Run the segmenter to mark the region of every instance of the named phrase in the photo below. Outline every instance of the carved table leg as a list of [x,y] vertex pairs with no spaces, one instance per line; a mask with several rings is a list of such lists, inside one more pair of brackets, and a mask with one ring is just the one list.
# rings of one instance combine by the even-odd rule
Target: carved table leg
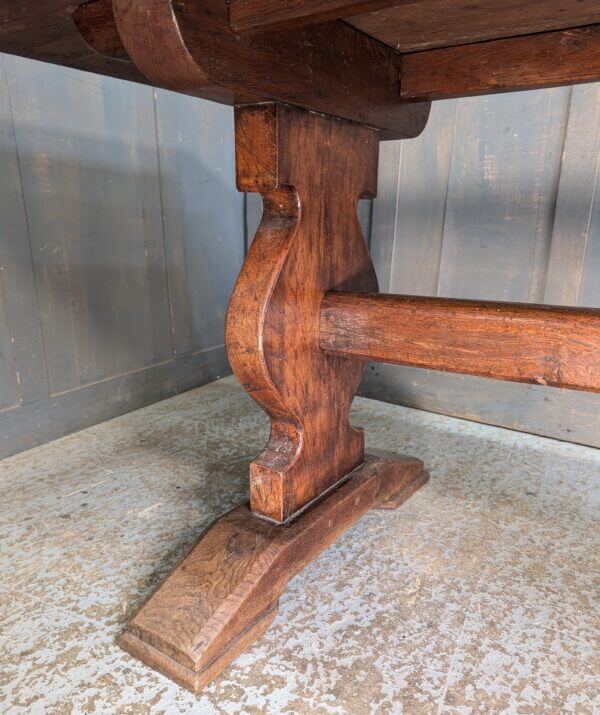
[[370,508],[396,508],[428,480],[421,461],[383,451],[365,457],[363,432],[349,424],[349,411],[364,368],[363,359],[330,354],[321,349],[319,331],[321,300],[330,290],[377,291],[376,276],[355,214],[358,198],[375,195],[378,148],[378,133],[368,128],[273,103],[236,108],[237,181],[239,190],[261,192],[265,214],[233,293],[227,320],[227,346],[233,370],[245,389],[270,414],[271,434],[267,447],[250,467],[251,502],[221,517],[204,533],[195,547],[133,617],[120,641],[122,647],[196,693],[266,630],[277,612],[278,599],[290,579]]

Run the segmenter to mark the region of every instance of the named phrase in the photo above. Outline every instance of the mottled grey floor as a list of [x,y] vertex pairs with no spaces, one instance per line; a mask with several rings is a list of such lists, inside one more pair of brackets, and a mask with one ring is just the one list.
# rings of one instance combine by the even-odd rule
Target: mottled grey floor
[[356,400],[354,423],[365,425],[371,445],[419,455],[431,469],[432,481],[398,511],[369,513],[293,582],[282,599],[280,613],[269,632],[197,699],[123,653],[114,642],[128,615],[211,520],[245,498],[247,463],[265,441],[267,425],[265,418],[230,378],[0,462],[1,603],[0,713],[462,713],[599,713],[599,569],[600,455],[599,451],[362,399]]

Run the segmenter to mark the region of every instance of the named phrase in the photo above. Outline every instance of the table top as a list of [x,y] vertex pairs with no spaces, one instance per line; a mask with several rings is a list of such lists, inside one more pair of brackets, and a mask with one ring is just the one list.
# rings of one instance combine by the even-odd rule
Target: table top
[[596,0],[411,0],[228,0],[55,0],[0,0],[0,51],[139,82],[144,82],[227,103],[275,99],[371,125],[391,136],[414,136],[424,127],[429,99],[600,80],[600,3]]

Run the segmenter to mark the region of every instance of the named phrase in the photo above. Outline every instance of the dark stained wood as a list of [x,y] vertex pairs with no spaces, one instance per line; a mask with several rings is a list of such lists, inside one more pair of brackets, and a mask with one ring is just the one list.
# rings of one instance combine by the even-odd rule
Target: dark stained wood
[[386,295],[366,295],[331,292],[323,300],[321,316],[321,347],[333,354],[362,357],[378,361],[495,378],[505,380],[600,392],[600,310],[510,303],[499,303]]
[[600,80],[600,24],[592,26],[454,47],[404,55],[402,61],[401,96],[406,99],[417,100],[430,100],[592,82]]
[[73,20],[83,38],[90,47],[96,52],[107,57],[128,62],[131,61],[121,41],[115,22],[111,0],[92,0],[80,6],[73,12]]
[[376,277],[357,218],[357,199],[375,195],[379,135],[368,128],[273,103],[236,108],[237,183],[241,191],[261,193],[265,212],[234,291],[227,319],[226,340],[232,369],[243,387],[268,412],[272,423],[270,440],[264,452],[251,464],[251,504],[254,511],[282,523],[362,463],[364,455],[364,432],[349,426],[349,410],[364,369],[364,360],[324,355],[319,346],[320,303],[327,290],[377,291]]
[[257,517],[246,505],[238,507],[213,523],[181,563],[150,597],[131,620],[119,641],[123,648],[196,694],[266,630],[277,613],[279,598],[291,579],[372,507],[396,508],[398,495],[408,495],[427,482],[428,476],[419,460],[383,451],[366,457],[364,465],[350,476],[346,482],[287,526],[283,527]]
[[403,53],[522,35],[594,24],[600,22],[600,3],[595,0],[476,0],[415,0],[407,4],[373,13],[346,18],[348,22],[358,29]]
[[[445,96],[595,80],[595,35],[577,30],[559,40],[557,52],[534,34],[600,23],[600,4],[595,0],[479,0],[353,0],[293,0],[287,4],[269,0],[231,0],[231,15],[237,29],[255,28],[251,38],[234,34],[230,26],[227,0],[92,0],[86,3],[63,0],[37,0],[33,2],[0,0],[0,51],[141,82],[145,82],[230,104],[274,99],[382,129],[384,138],[417,136],[425,125],[429,104],[399,102],[400,57],[390,47],[404,53],[529,34],[529,48],[517,44],[506,50],[513,61],[491,73],[485,71],[486,60],[499,65],[498,45],[481,54],[408,58],[403,69],[410,77],[438,77],[430,91],[411,91],[405,81],[404,97]],[[440,84],[449,71],[461,88]],[[319,25],[307,28],[288,25],[318,21]],[[113,6],[119,13],[120,33],[115,24]],[[418,74],[409,69],[420,61]],[[344,12],[348,21],[335,20]],[[136,65],[128,58],[134,50]],[[132,46],[125,51],[122,39]],[[527,66],[519,73],[520,60]],[[465,67],[477,66],[474,74]],[[422,68],[434,62],[426,73]]]
[[[586,82],[598,79],[598,29],[590,25],[600,22],[600,4],[595,0],[523,0],[482,0],[476,4],[466,0],[329,0],[323,3],[305,0],[274,4],[274,0],[232,0],[230,11],[236,29],[254,28],[252,36],[240,36],[230,28],[228,5],[225,0],[181,0],[92,0],[86,3],[55,0],[16,3],[0,0],[0,50],[163,87],[230,104],[274,99],[381,129],[383,138],[406,138],[418,135],[426,124],[429,108],[428,99]],[[458,46],[432,55],[420,55],[414,50]],[[506,37],[505,44],[466,45]],[[306,22],[320,23],[309,27],[294,26]],[[403,60],[391,47],[408,54]],[[335,20],[342,12],[348,21]]]
[[[367,358],[506,379],[600,391],[598,311],[563,309],[374,295],[378,285],[356,215],[357,200],[375,194],[378,144],[380,137],[404,138],[419,135],[427,120],[430,104],[401,101],[400,71],[410,78],[409,67],[388,44],[406,50],[468,43],[600,22],[598,0],[542,0],[418,0],[352,20],[358,30],[342,20],[242,36],[231,31],[227,0],[112,0],[112,12],[104,0],[82,8],[59,0],[0,4],[0,50],[152,83],[159,86],[236,106],[237,177],[240,191],[259,192],[264,198],[265,216],[234,291],[227,320],[227,344],[231,365],[243,386],[272,419],[269,444],[251,466],[251,503],[219,519],[133,618],[120,644],[149,664],[196,692],[264,631],[276,615],[279,598],[289,579],[371,507],[395,508],[428,480],[420,460],[386,455],[365,458],[363,432],[349,424],[349,410]],[[578,82],[596,54],[590,32],[573,32],[557,50],[544,49],[544,62],[537,58],[535,87],[559,79]],[[524,73],[522,53],[508,68]],[[586,66],[573,70],[574,57]]]
[[229,0],[230,24],[234,31],[240,33],[251,31],[297,27],[338,19],[349,16],[372,12],[406,3],[414,2],[414,0],[288,0],[284,3],[279,0]]
[[[62,0],[34,0],[28,1],[0,0],[0,51],[47,62],[143,83],[149,82],[132,63],[123,61],[122,51],[116,59],[94,51],[86,41],[78,29],[73,16],[82,2]],[[104,9],[100,14],[103,18],[101,23],[106,33],[106,0],[99,0]],[[89,39],[93,29],[88,28],[86,32]],[[84,14],[90,16],[88,9]],[[106,39],[102,44],[106,46]]]
[[235,288],[227,316],[226,341],[231,365],[244,388],[270,414],[271,434],[267,447],[251,466],[251,503],[229,513],[211,525],[188,555],[132,618],[119,642],[123,648],[193,692],[197,692],[265,631],[277,613],[278,600],[290,579],[372,507],[396,508],[429,479],[420,460],[382,452],[365,457],[363,432],[349,425],[349,410],[365,366],[361,358],[327,355],[319,346],[320,305],[325,292],[332,289],[377,290],[374,270],[358,222],[356,208],[359,198],[375,194],[379,135],[372,129],[276,103],[235,107],[237,183],[240,191],[261,192],[265,206],[263,219]]
[[115,17],[121,38],[131,58],[148,79],[158,86],[230,104],[274,99],[363,124],[385,131],[387,137],[405,138],[418,135],[424,127],[429,113],[429,103],[402,103],[399,99],[400,57],[386,46],[367,37],[340,21],[303,29],[264,33],[247,37],[235,35],[229,26],[227,3],[223,0],[183,0],[174,4],[169,0],[113,0]]

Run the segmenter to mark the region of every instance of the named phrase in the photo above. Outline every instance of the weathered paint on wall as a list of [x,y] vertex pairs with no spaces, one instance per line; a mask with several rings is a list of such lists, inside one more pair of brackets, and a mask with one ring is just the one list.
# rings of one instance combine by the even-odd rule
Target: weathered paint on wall
[[[229,370],[223,345],[223,320],[231,288],[261,215],[260,198],[237,194],[234,178],[233,115],[230,108],[136,85],[7,56],[0,56],[0,224],[0,456],[10,454],[226,374]],[[390,292],[600,306],[600,84],[578,87],[436,103],[429,126],[420,139],[381,145],[379,193],[375,202],[360,202],[359,215],[376,264],[382,290]],[[595,445],[600,444],[600,396],[390,366],[372,365],[362,386],[364,395]]]
[[[383,291],[395,293],[600,307],[600,84],[434,103],[430,124],[421,137],[413,141],[382,143],[378,197],[374,203],[371,248]],[[408,405],[600,447],[600,395],[515,384],[388,365],[371,365],[363,383],[361,394]]]
[[0,59],[0,145],[3,159],[0,177],[0,433],[1,457],[229,373],[223,342],[223,320],[229,295],[243,258],[244,200],[234,186],[233,116],[230,108],[120,81],[3,55]]

